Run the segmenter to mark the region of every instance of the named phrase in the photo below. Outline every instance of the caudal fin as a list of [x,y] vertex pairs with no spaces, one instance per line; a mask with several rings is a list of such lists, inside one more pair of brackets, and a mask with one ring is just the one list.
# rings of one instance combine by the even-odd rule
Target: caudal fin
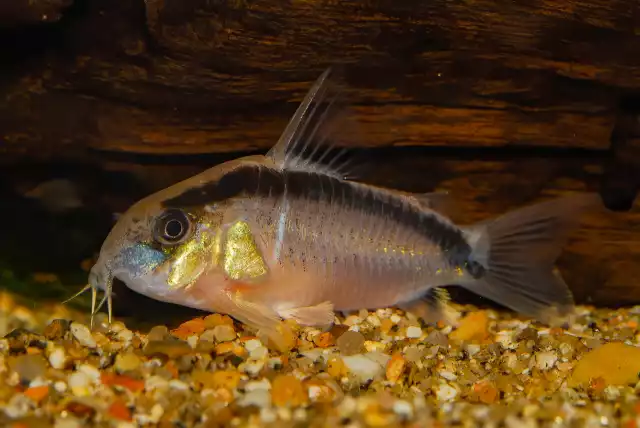
[[522,208],[508,213],[495,219],[465,229],[473,249],[471,259],[482,265],[486,270],[479,278],[461,285],[476,293],[511,309],[544,322],[551,322],[554,316],[564,316],[572,312],[574,303],[572,294],[561,276],[554,268],[555,263],[560,254],[569,234],[578,223],[580,214],[601,204],[599,194],[581,194],[549,201]]

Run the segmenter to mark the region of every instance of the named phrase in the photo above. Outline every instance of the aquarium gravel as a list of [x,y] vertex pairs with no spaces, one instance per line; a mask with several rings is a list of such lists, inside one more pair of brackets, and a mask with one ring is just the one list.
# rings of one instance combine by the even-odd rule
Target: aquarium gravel
[[13,428],[42,427],[71,428],[93,426],[121,428],[143,426],[176,427],[256,426],[299,427],[475,426],[516,428],[542,426],[554,427],[637,426],[640,421],[639,379],[640,363],[639,333],[640,307],[612,310],[579,307],[576,319],[565,328],[550,328],[506,312],[452,304],[458,327],[444,325],[428,326],[404,312],[390,309],[336,316],[336,325],[327,332],[283,322],[282,332],[288,349],[274,349],[228,316],[214,314],[185,322],[173,330],[161,325],[140,332],[118,321],[108,325],[104,316],[98,317],[91,331],[86,316],[59,305],[26,308],[5,293],[0,295],[0,397],[0,426]]

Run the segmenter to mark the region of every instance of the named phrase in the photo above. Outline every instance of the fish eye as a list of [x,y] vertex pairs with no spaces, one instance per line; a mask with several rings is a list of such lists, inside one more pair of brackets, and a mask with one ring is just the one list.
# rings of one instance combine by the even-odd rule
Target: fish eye
[[191,223],[187,215],[182,211],[178,209],[169,209],[162,214],[156,221],[154,228],[154,239],[162,244],[171,245],[181,242],[189,232],[191,227]]

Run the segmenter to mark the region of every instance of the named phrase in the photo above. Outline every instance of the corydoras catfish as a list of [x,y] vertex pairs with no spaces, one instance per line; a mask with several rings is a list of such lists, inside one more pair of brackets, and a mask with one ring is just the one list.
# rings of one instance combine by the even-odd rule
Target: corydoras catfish
[[327,326],[334,322],[334,311],[397,307],[424,314],[438,311],[440,286],[458,285],[520,313],[543,320],[553,313],[570,311],[573,306],[572,294],[553,266],[579,213],[600,203],[598,194],[579,194],[528,206],[476,225],[458,226],[436,208],[441,193],[414,194],[365,184],[349,179],[340,168],[313,158],[319,147],[315,137],[326,113],[320,102],[327,96],[328,69],[313,85],[276,144],[266,155],[250,156],[226,162],[140,200],[120,217],[102,246],[99,258],[91,271],[88,288],[104,290],[111,319],[111,289],[115,277],[131,289],[151,298],[212,312],[225,313],[271,337],[283,319],[294,319],[301,325]]

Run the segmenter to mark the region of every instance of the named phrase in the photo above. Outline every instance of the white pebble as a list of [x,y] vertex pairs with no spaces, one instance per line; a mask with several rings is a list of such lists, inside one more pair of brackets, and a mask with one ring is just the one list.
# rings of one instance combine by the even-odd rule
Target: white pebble
[[384,369],[380,364],[362,355],[358,354],[359,355],[345,356],[342,358],[349,371],[355,375],[362,384],[372,379],[381,374]]
[[182,381],[176,379],[172,379],[169,383],[169,387],[176,390],[185,391],[189,390],[189,385]]
[[250,339],[252,340],[248,340],[245,344],[245,347],[247,351],[251,352],[251,351],[260,347],[263,347],[263,345],[261,341],[256,339]]
[[194,335],[187,337],[187,343],[192,347],[190,348],[195,349],[197,345],[199,340],[198,336]]
[[409,419],[413,416],[413,409],[410,403],[404,400],[396,400],[393,405],[393,411],[404,418]]
[[357,401],[353,397],[346,395],[337,407],[338,413],[341,418],[347,418],[351,416],[357,409]]
[[266,378],[261,379],[263,380],[257,381],[251,381],[247,382],[244,389],[248,392],[258,390],[270,390],[271,386],[270,381]]
[[101,382],[101,375],[98,369],[95,367],[89,364],[81,364],[77,369],[77,371],[82,372],[88,376],[93,382],[93,383],[97,384]]
[[253,405],[261,408],[270,407],[271,405],[271,395],[269,391],[265,390],[258,389],[249,392],[237,400],[237,403],[239,406],[246,407]]
[[59,393],[63,393],[67,391],[67,385],[65,382],[61,381],[56,381],[53,386],[55,390]]
[[145,389],[149,390],[160,389],[168,389],[169,385],[169,382],[165,379],[159,376],[155,375],[148,377],[145,381]]
[[422,335],[422,330],[420,327],[414,326],[410,326],[409,328],[408,326],[406,333],[406,337],[411,338],[420,338]]
[[89,376],[83,372],[79,371],[76,371],[69,376],[68,380],[68,384],[73,394],[80,397],[90,395],[89,387],[91,383],[91,380]]
[[609,385],[604,389],[603,394],[606,399],[610,401],[615,401],[619,398],[621,394],[620,390],[617,386],[611,385]]
[[439,372],[439,375],[443,378],[447,380],[452,381],[457,379],[457,375],[452,372],[443,370]]
[[60,347],[56,347],[49,356],[49,362],[52,368],[59,370],[64,369],[66,361],[66,354],[64,348]]
[[267,407],[262,407],[260,410],[260,418],[262,422],[266,424],[270,424],[276,421],[277,420],[277,416],[276,412],[272,409]]
[[302,422],[306,421],[307,417],[307,413],[305,409],[303,408],[298,408],[294,410],[293,414],[293,418],[295,421]]
[[125,328],[117,332],[116,337],[116,338],[119,342],[123,342],[127,343],[131,342],[134,336],[133,332],[132,331]]
[[268,357],[269,353],[267,348],[263,346],[261,346],[251,350],[249,354],[250,358],[258,360]]
[[264,367],[264,361],[248,360],[247,362],[241,365],[244,372],[252,376],[257,376],[260,372]]
[[537,353],[535,358],[537,367],[541,370],[548,370],[552,368],[556,364],[558,357],[554,352],[550,351],[543,352]]
[[76,322],[72,322],[70,326],[70,330],[75,339],[83,346],[90,348],[94,348],[98,346],[89,329],[89,328],[82,324]]
[[447,384],[443,384],[438,387],[436,394],[438,399],[442,401],[451,401],[455,399],[459,392],[453,387]]
[[469,355],[469,356],[473,356],[478,353],[481,349],[480,345],[476,344],[467,344],[466,346],[466,350]]
[[9,401],[3,409],[5,414],[10,418],[16,419],[25,416],[30,410],[31,400],[23,394],[15,394]]

